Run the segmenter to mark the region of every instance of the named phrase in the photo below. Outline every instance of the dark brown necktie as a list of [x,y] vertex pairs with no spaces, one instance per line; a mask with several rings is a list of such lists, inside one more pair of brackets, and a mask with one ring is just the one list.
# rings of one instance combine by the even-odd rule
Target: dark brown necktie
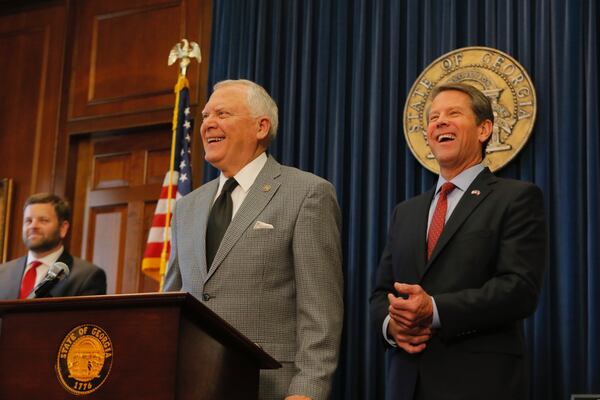
[[447,195],[456,187],[452,182],[447,182],[442,185],[439,196],[429,229],[429,232],[427,240],[427,259],[430,259],[434,249],[443,230],[445,223],[447,211]]
[[233,203],[231,197],[231,193],[239,183],[233,178],[229,178],[225,183],[220,194],[213,205],[208,220],[206,234],[206,251],[207,269],[210,269],[212,263],[225,233],[232,219]]

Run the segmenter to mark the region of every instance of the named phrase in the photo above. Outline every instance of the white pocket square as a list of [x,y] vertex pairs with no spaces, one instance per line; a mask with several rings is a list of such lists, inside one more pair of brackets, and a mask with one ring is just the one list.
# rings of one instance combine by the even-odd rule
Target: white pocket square
[[253,228],[254,230],[267,229],[274,229],[273,225],[260,221],[256,221],[256,222]]

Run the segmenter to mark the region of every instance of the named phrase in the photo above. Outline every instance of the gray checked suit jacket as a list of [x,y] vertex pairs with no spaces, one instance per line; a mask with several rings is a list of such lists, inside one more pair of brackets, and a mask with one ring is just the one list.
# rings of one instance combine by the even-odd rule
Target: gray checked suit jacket
[[[172,249],[164,287],[166,291],[188,291],[283,364],[282,369],[261,371],[259,398],[279,400],[290,394],[302,394],[317,400],[328,398],[333,374],[337,365],[343,316],[343,284],[340,241],[341,215],[333,186],[328,182],[312,174],[281,165],[270,156],[231,222],[209,270],[206,265],[205,236],[207,221],[218,187],[218,178],[206,184],[176,202],[172,224]],[[272,229],[264,227],[260,222],[272,225]]]

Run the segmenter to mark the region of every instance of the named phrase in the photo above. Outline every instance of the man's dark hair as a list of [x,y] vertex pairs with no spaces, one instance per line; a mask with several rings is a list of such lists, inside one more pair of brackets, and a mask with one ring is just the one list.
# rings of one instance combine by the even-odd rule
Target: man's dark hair
[[[431,97],[432,101],[441,92],[454,90],[459,91],[468,95],[471,101],[471,108],[475,115],[477,126],[486,120],[490,120],[494,124],[494,116],[491,102],[487,96],[486,96],[479,90],[473,86],[462,83],[447,83],[435,87],[432,92]],[[490,140],[492,135],[490,135],[486,141],[482,145],[482,158],[485,158],[487,145]]]
[[56,195],[51,193],[39,193],[30,196],[25,202],[23,208],[24,209],[28,206],[34,204],[52,204],[57,216],[60,224],[64,221],[70,222],[71,216],[71,209],[69,204],[67,201]]

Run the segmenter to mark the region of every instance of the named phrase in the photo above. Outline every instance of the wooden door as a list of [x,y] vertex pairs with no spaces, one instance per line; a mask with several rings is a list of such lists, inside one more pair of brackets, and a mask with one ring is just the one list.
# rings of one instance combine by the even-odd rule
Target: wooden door
[[151,128],[137,129],[133,132],[122,132],[114,135],[82,138],[72,146],[77,149],[76,173],[74,194],[75,202],[71,240],[71,248],[81,250],[80,255],[107,270],[108,293],[130,293],[156,291],[159,284],[141,273],[141,262],[148,234],[164,176],[167,171],[170,157],[171,133],[168,125]]

